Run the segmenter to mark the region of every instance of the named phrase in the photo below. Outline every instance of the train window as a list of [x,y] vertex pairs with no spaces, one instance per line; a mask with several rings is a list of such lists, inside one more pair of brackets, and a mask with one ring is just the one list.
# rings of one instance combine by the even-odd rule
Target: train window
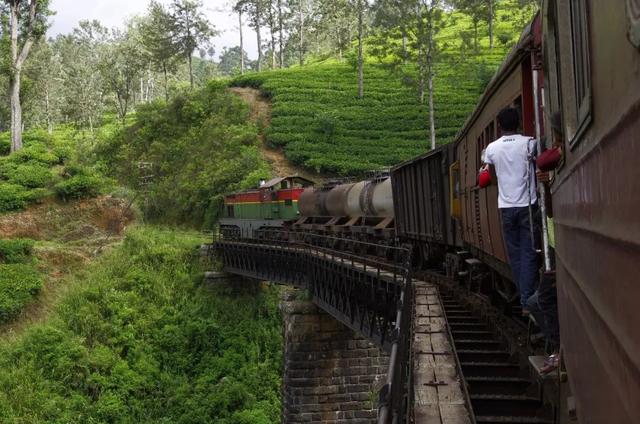
[[582,132],[590,122],[591,118],[591,82],[589,48],[589,35],[588,14],[586,0],[576,0],[570,2],[571,34],[573,54],[574,86],[574,104],[572,108],[575,120],[575,127],[570,129],[569,135],[570,145],[573,146],[579,139]]
[[287,189],[288,187],[288,183],[287,181],[283,181],[281,184],[281,189]]
[[228,205],[227,208],[227,217],[232,218],[234,218],[234,206],[232,205]]

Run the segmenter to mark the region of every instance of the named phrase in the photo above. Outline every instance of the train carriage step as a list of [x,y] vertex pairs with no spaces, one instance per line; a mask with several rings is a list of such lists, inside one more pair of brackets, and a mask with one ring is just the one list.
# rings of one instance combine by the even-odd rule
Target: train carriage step
[[464,339],[455,339],[455,345],[457,349],[462,350],[480,349],[487,350],[495,350],[505,346],[501,341],[494,340],[490,340],[479,338],[466,338]]
[[528,417],[508,416],[496,416],[480,415],[476,415],[476,423],[479,424],[553,424],[554,422],[548,419],[532,416]]
[[462,331],[473,330],[484,331],[488,330],[488,326],[484,323],[474,322],[467,322],[463,323],[453,322],[449,322],[449,325],[452,331]]
[[470,398],[474,412],[479,415],[492,415],[496,416],[501,415],[507,416],[534,417],[538,415],[542,405],[538,398],[522,395],[503,395],[485,394],[479,395],[471,393]]
[[475,376],[470,376],[465,378],[465,380],[468,384],[470,394],[484,394],[507,395],[524,395],[533,384],[527,379],[517,377]]
[[481,321],[476,317],[471,315],[465,316],[450,316],[447,312],[447,320],[451,323],[476,323]]
[[494,336],[493,332],[482,330],[453,330],[452,333],[453,338],[457,340],[458,339],[462,340],[465,339],[474,339],[493,340]]
[[469,377],[490,377],[494,376],[501,377],[519,377],[521,372],[522,372],[518,364],[507,362],[461,362],[461,366],[463,371],[463,374]]
[[457,352],[460,362],[508,362],[511,356],[510,353],[503,350],[487,349],[457,349]]

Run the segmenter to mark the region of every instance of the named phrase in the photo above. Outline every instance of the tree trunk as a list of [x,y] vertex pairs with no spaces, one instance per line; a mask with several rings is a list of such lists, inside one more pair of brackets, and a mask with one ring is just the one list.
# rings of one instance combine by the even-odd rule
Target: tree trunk
[[254,24],[256,32],[257,38],[258,57],[257,70],[260,73],[262,69],[262,61],[263,57],[262,52],[262,44],[260,26],[260,15],[261,17],[260,1],[256,1],[256,7],[254,19]]
[[271,0],[269,3],[269,24],[270,28],[271,50],[271,68],[276,70],[276,28],[277,24],[273,6]]
[[242,16],[242,11],[238,11],[239,19],[239,24],[240,46],[240,70],[241,74],[244,74],[245,70],[244,49],[243,36],[243,32],[242,23],[243,25]]
[[417,38],[418,56],[417,60],[418,64],[418,92],[420,105],[424,105],[425,74],[425,46],[424,48],[425,40],[424,24],[421,4],[419,4],[416,11],[418,27],[417,30]]
[[190,52],[188,59],[189,72],[190,76],[190,84],[192,91],[194,88],[194,77],[192,63],[192,53],[194,52]]
[[164,83],[165,99],[167,103],[169,102],[168,83],[168,75],[167,66],[166,62],[163,62],[163,67]]
[[53,125],[51,116],[50,101],[49,87],[48,83],[45,83],[45,107],[47,126],[47,131],[50,136],[53,132]]
[[304,39],[303,35],[304,31],[304,25],[303,4],[303,0],[300,0],[299,13],[299,63],[302,67],[304,62],[303,51]]
[[282,68],[284,67],[283,45],[283,28],[282,7],[282,3],[281,5],[282,0],[278,0],[278,13],[279,35],[279,67]]
[[10,91],[11,95],[11,137],[12,141],[11,148],[11,152],[15,152],[23,148],[22,133],[22,111],[20,95],[21,77],[21,70],[15,69],[11,82],[11,87]]
[[493,49],[494,44],[493,37],[493,6],[493,0],[489,0],[488,2],[489,12],[488,22],[489,38],[489,45],[490,49]]
[[474,27],[474,53],[476,53],[476,55],[479,51],[478,40],[478,23],[475,19],[473,23]]
[[403,64],[406,65],[408,60],[407,39],[407,33],[406,29],[403,25],[401,29],[402,33],[402,56]]
[[428,94],[429,98],[429,118],[430,128],[431,150],[436,148],[434,105],[434,74],[433,70],[434,64],[433,62],[434,58],[434,26],[433,19],[434,7],[432,2],[432,4],[428,14],[427,31],[428,41],[427,48],[428,48],[426,57],[427,61]]
[[363,44],[363,15],[364,11],[363,0],[359,0],[358,3],[358,95],[361,100],[364,96],[364,75]]

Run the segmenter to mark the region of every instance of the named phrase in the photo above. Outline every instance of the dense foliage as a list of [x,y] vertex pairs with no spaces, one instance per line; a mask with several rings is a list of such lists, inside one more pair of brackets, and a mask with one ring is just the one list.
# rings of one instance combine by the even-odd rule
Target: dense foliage
[[0,240],[0,323],[3,323],[15,317],[41,288],[43,280],[41,273],[37,270],[35,262],[32,256],[34,241],[26,239],[17,239],[15,240]]
[[[103,163],[104,168],[113,171],[122,182],[134,188],[140,187],[141,179],[145,174],[152,174],[146,206],[147,217],[162,222],[193,225],[210,229],[220,211],[223,193],[256,185],[260,179],[269,177],[270,171],[260,154],[258,147],[258,128],[248,122],[249,112],[247,105],[235,95],[228,92],[224,84],[213,81],[204,89],[176,96],[169,104],[155,102],[140,108],[132,125],[123,129],[111,139],[98,147],[96,153]],[[151,168],[146,171],[139,169],[140,162],[151,163]]]
[[25,148],[9,156],[9,133],[0,133],[0,213],[19,210],[31,203],[40,201],[49,196],[55,194],[62,200],[66,200],[93,197],[110,186],[110,182],[99,174],[94,168],[88,165],[82,156],[83,150],[77,132],[70,128],[60,127],[50,134],[42,130],[32,130],[25,133]]
[[129,233],[121,247],[102,258],[98,264],[81,277],[58,308],[57,315],[46,324],[32,327],[19,341],[0,345],[0,423],[102,422],[135,423],[200,423],[204,422],[265,424],[279,422],[279,401],[282,342],[276,292],[256,286],[230,291],[222,287],[210,288],[200,284],[201,267],[194,248],[201,240],[196,236],[181,235],[168,231],[137,229]]

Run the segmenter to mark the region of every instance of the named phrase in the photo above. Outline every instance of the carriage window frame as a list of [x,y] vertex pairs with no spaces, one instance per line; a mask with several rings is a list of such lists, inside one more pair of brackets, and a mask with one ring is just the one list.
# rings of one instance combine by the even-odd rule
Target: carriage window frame
[[577,146],[583,138],[584,133],[592,121],[592,88],[591,69],[589,12],[586,0],[575,0],[567,3],[569,3],[569,13],[571,25],[571,41],[573,68],[573,101],[572,110],[575,120],[575,133],[569,137],[569,147],[572,149]]

